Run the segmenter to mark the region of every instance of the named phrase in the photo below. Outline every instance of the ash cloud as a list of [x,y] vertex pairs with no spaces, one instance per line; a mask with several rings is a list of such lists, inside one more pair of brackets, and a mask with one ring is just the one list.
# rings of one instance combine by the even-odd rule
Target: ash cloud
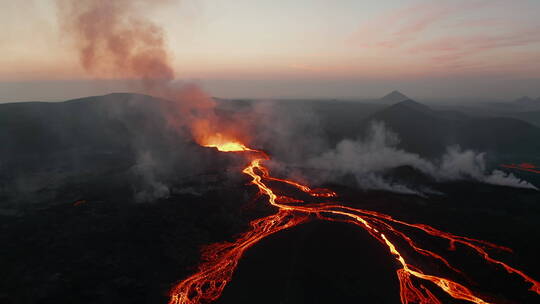
[[[163,6],[171,1],[167,0],[150,1],[146,0],[117,0],[113,1],[93,0],[72,1],[68,0],[57,0],[59,22],[63,31],[72,39],[82,65],[88,73],[96,77],[135,79],[130,83],[133,90],[174,101],[174,105],[168,108],[166,113],[184,116],[182,123],[193,127],[195,132],[200,120],[209,120],[214,119],[213,112],[209,110],[215,107],[215,101],[194,84],[175,81],[175,72],[171,62],[171,56],[167,48],[166,39],[164,31],[158,24],[147,18],[148,12],[158,6]],[[170,115],[171,122],[177,125],[180,121],[177,117]]]
[[[124,77],[142,79],[149,87],[174,79],[174,72],[170,64],[163,30],[156,24],[144,17],[144,10],[150,9],[149,1],[133,0],[117,0],[113,1],[91,0],[72,1],[68,0],[58,0],[57,3],[59,20],[63,30],[72,37],[79,54],[79,58],[82,65],[86,70],[94,75]],[[152,5],[163,4],[168,1],[158,0],[160,1],[151,1]]]

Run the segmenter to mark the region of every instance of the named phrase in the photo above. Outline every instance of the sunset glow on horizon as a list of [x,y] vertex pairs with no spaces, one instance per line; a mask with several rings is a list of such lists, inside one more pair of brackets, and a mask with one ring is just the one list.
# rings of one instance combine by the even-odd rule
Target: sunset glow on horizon
[[[540,10],[540,2],[533,0],[507,1],[426,1],[420,0],[372,2],[315,0],[289,1],[227,1],[223,0],[185,1],[170,0],[163,5],[148,10],[148,18],[163,28],[177,79],[201,82],[214,96],[233,97],[241,96],[264,97],[295,96],[375,96],[401,85],[409,94],[424,96],[447,95],[456,92],[454,96],[487,96],[540,95],[540,21],[537,17]],[[88,75],[81,66],[76,52],[72,51],[73,41],[60,33],[55,0],[25,0],[2,4],[0,37],[2,44],[0,51],[0,83],[25,83],[123,78],[116,75]],[[10,91],[4,98],[25,98]],[[25,18],[20,18],[20,11],[25,11]]]

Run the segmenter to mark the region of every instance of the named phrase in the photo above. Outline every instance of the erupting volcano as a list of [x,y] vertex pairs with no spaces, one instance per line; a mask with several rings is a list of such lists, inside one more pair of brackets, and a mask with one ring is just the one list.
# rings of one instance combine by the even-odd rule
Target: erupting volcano
[[[261,194],[267,197],[267,202],[278,210],[275,214],[252,221],[250,230],[242,234],[233,242],[218,243],[205,247],[202,254],[202,262],[197,272],[176,285],[171,291],[169,304],[188,304],[207,303],[217,300],[232,277],[237,266],[245,251],[262,239],[272,234],[315,219],[327,221],[348,223],[366,230],[370,235],[387,248],[388,252],[397,262],[398,268],[396,272],[399,283],[402,304],[413,303],[444,303],[438,294],[444,293],[455,299],[477,304],[496,303],[497,299],[475,288],[469,287],[457,281],[468,281],[463,271],[454,266],[441,254],[421,246],[404,228],[416,230],[431,237],[449,241],[449,250],[456,251],[459,244],[461,249],[467,248],[475,252],[484,261],[519,277],[530,285],[530,291],[540,295],[540,283],[523,272],[491,256],[490,251],[504,251],[511,252],[511,249],[481,240],[452,234],[424,224],[409,223],[381,213],[350,207],[339,201],[337,194],[331,190],[320,188],[314,189],[294,181],[271,176],[264,162],[270,159],[269,155],[263,151],[250,148],[236,140],[226,140],[219,134],[205,139],[200,144],[223,152],[246,153],[250,161],[242,172],[251,178],[251,184],[255,185]],[[270,182],[281,183],[291,186],[312,197],[313,203],[295,197],[280,195],[278,190]],[[435,275],[422,263],[411,257],[416,255],[441,265],[449,275]]]
[[540,0],[502,1],[472,0],[336,1],[114,0],[0,0],[0,232],[0,304],[54,303],[283,304],[347,304],[540,303],[540,108],[540,17]]

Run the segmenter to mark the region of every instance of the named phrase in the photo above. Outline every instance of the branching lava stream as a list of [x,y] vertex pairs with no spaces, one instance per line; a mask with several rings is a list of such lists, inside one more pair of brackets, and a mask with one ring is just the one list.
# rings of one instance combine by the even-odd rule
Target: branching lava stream
[[510,249],[484,241],[444,232],[424,224],[411,224],[381,213],[349,207],[336,202],[308,203],[296,198],[277,195],[266,181],[280,182],[292,186],[313,197],[337,201],[337,194],[329,189],[314,189],[294,181],[272,177],[263,163],[270,158],[265,152],[249,148],[237,141],[223,141],[220,136],[218,142],[208,141],[203,143],[204,146],[213,147],[223,152],[238,152],[249,153],[251,161],[242,171],[252,178],[251,183],[257,187],[260,193],[268,197],[268,203],[278,208],[276,214],[254,220],[250,223],[251,229],[241,235],[233,242],[218,243],[208,246],[203,250],[201,263],[197,272],[179,283],[171,290],[169,304],[195,304],[212,302],[219,298],[227,284],[231,279],[236,268],[245,251],[262,239],[272,234],[306,222],[312,217],[327,221],[344,222],[361,227],[378,241],[385,246],[398,263],[399,267],[396,272],[400,288],[400,296],[402,304],[415,303],[443,303],[430,289],[438,288],[452,298],[479,304],[494,303],[494,300],[482,295],[451,279],[431,274],[419,265],[413,265],[402,252],[407,249],[441,264],[459,277],[464,274],[439,254],[421,247],[413,239],[399,228],[404,227],[415,229],[434,237],[447,240],[450,246],[449,250],[455,250],[457,244],[467,247],[475,252],[487,262],[502,268],[509,273],[520,277],[531,286],[530,290],[540,296],[540,283],[523,272],[508,265],[490,256],[488,250],[512,251]]

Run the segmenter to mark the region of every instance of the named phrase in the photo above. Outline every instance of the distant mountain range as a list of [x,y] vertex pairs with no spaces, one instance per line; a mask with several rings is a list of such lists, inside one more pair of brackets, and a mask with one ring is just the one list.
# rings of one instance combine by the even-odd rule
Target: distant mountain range
[[10,156],[31,153],[38,151],[43,155],[60,151],[66,151],[71,149],[99,151],[121,150],[132,144],[131,140],[137,135],[143,136],[149,140],[158,141],[169,134],[164,133],[166,122],[160,109],[166,102],[146,95],[116,93],[103,96],[89,97],[61,102],[25,102],[5,104],[0,104],[0,137],[4,143],[0,148],[0,156],[4,159]]
[[[162,109],[170,102],[145,95],[117,93],[103,96],[90,97],[55,103],[33,102],[0,104],[0,138],[4,144],[0,146],[0,158],[8,160],[15,155],[19,158],[39,151],[42,156],[51,155],[59,151],[63,153],[70,150],[85,151],[123,151],[143,140],[148,145],[158,146],[171,137],[177,136],[168,128]],[[344,138],[355,138],[364,132],[372,121],[382,121],[401,137],[403,147],[410,151],[428,155],[437,155],[448,145],[457,144],[482,151],[506,152],[531,151],[540,153],[539,145],[540,131],[538,127],[516,118],[500,117],[475,117],[453,110],[437,111],[423,104],[408,98],[388,106],[365,103],[323,101],[282,103],[282,106],[300,111],[308,107],[318,116],[330,142],[336,142]],[[395,91],[382,98],[388,100],[406,98],[402,93]],[[219,100],[220,108],[227,108],[227,112],[235,111],[236,105],[231,107],[226,100]],[[250,102],[243,102],[240,109],[249,113]],[[11,162],[4,161],[4,169]],[[132,157],[126,152],[124,158]],[[521,102],[531,102],[528,98]]]
[[407,100],[410,98],[396,90],[395,90],[390,93],[382,97],[380,100],[387,103],[395,103]]
[[[514,104],[518,106],[517,109],[519,111],[524,111],[523,115],[518,115],[517,117],[523,116],[524,119],[528,119],[532,116],[527,112],[535,111],[540,112],[540,96],[536,99],[526,96],[524,96],[514,101]],[[535,116],[534,114],[533,117]]]
[[[144,95],[121,93],[77,99],[64,102],[29,102],[0,104],[0,201],[5,203],[16,200],[29,201],[56,200],[58,194],[49,186],[67,182],[75,190],[62,192],[66,200],[75,199],[81,192],[80,185],[105,186],[100,180],[106,175],[109,180],[105,187],[120,187],[139,170],[144,170],[147,162],[157,168],[156,175],[181,177],[186,174],[199,174],[197,163],[209,151],[195,144],[188,133],[170,127],[164,115],[171,102]],[[276,102],[274,106],[282,108],[283,113],[309,113],[315,117],[316,127],[321,129],[321,139],[331,147],[344,139],[357,139],[365,135],[373,121],[384,122],[388,128],[399,135],[401,148],[428,158],[440,158],[448,146],[455,145],[496,156],[519,155],[525,160],[540,156],[540,128],[517,118],[505,117],[479,117],[452,110],[439,111],[408,98],[393,104],[367,102],[321,101]],[[253,115],[254,102],[231,103],[226,100],[218,100],[217,115]],[[102,192],[86,186],[87,196]],[[536,119],[537,112],[524,112],[531,119]],[[33,198],[23,197],[21,193],[36,193]],[[397,91],[389,99],[403,96]],[[123,193],[133,193],[132,189],[125,188]],[[301,133],[294,138],[303,138]],[[216,162],[223,161],[214,156]],[[145,160],[147,154],[152,156]],[[151,164],[158,161],[159,165]]]
[[540,153],[540,128],[518,119],[503,117],[470,117],[458,111],[436,111],[422,104],[412,100],[407,100],[395,104],[372,115],[365,120],[365,125],[373,121],[382,121],[395,132],[399,134],[401,141],[401,147],[409,151],[418,153],[422,155],[435,157],[443,152],[448,146],[457,144],[464,148],[474,149],[478,151],[492,152],[494,154],[518,153],[523,154],[531,153],[536,154]]
[[528,96],[523,96],[523,97],[517,99],[515,102],[516,103],[524,105],[540,105],[540,97],[539,97],[536,99],[531,98]]

